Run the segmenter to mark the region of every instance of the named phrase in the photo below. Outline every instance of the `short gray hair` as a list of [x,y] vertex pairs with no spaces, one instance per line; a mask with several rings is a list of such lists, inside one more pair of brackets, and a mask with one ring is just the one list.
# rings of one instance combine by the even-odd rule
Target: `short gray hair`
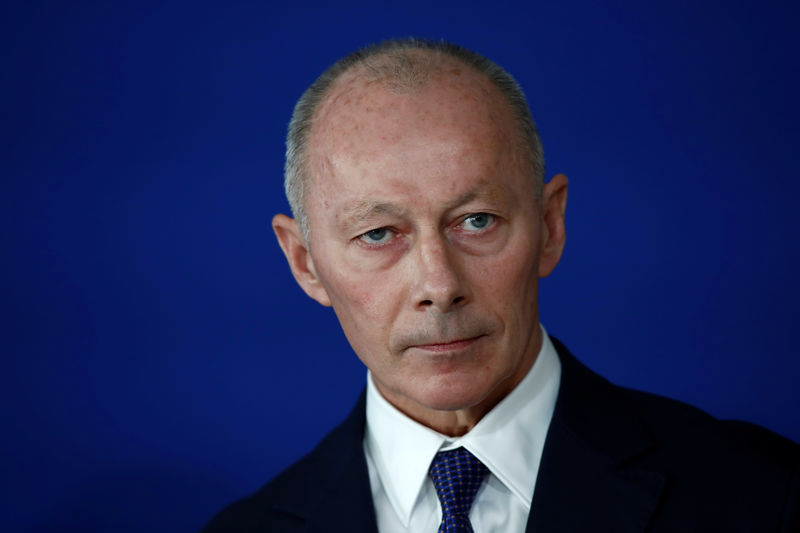
[[[542,145],[524,93],[517,81],[501,67],[492,61],[466,48],[449,42],[414,38],[388,40],[367,46],[352,53],[339,60],[321,74],[302,95],[295,106],[288,128],[286,143],[286,158],[284,172],[284,189],[294,216],[307,242],[309,231],[307,214],[305,210],[306,190],[309,182],[308,169],[308,141],[315,114],[336,81],[347,71],[356,66],[365,66],[368,77],[375,77],[387,82],[391,90],[402,91],[425,83],[431,71],[437,70],[441,59],[453,58],[473,68],[494,84],[505,97],[516,119],[523,151],[534,181],[536,198],[540,198],[545,169]],[[385,61],[373,62],[378,55]],[[411,54],[415,51],[424,51],[428,54]]]

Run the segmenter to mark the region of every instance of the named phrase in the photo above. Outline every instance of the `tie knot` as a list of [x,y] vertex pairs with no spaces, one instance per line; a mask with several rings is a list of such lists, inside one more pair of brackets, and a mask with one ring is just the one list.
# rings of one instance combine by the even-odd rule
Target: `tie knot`
[[[439,531],[471,531],[468,519],[469,512],[476,494],[488,470],[484,464],[464,448],[460,447],[454,450],[439,452],[432,462],[429,473],[442,507],[442,527]],[[465,525],[468,529],[460,529]]]

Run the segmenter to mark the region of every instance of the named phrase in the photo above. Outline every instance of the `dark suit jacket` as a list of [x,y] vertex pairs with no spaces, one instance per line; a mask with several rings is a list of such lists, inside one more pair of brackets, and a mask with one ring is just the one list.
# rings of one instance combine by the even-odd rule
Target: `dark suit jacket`
[[[553,339],[562,363],[561,387],[545,444],[527,528],[528,533],[571,532],[707,532],[800,532],[800,446],[749,423],[719,421],[690,406],[657,396],[614,386],[579,363],[559,341]],[[205,527],[204,532],[377,532],[362,441],[365,421],[365,397],[363,392],[354,410],[316,448],[253,495],[228,506]]]

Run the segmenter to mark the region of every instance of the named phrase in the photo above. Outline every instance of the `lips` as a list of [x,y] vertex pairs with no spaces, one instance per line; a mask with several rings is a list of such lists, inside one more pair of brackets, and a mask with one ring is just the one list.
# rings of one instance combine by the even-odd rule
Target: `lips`
[[420,317],[413,317],[424,321],[398,327],[396,335],[392,335],[390,342],[390,347],[393,353],[400,354],[410,349],[431,353],[444,352],[455,352],[467,348],[482,337],[491,337],[496,331],[502,331],[502,326],[485,314],[468,314],[464,311],[444,315],[433,313]]
[[412,347],[422,350],[434,352],[443,352],[454,351],[466,348],[478,341],[483,335],[469,338],[443,342],[439,343],[422,344],[413,346]]

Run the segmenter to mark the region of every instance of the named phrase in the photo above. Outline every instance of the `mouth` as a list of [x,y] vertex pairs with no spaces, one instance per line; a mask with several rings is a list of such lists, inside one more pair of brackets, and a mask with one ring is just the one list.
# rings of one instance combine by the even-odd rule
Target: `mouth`
[[470,338],[444,342],[440,343],[423,344],[411,346],[414,348],[431,352],[449,352],[461,350],[467,348],[479,340],[479,339],[485,335],[480,335]]

